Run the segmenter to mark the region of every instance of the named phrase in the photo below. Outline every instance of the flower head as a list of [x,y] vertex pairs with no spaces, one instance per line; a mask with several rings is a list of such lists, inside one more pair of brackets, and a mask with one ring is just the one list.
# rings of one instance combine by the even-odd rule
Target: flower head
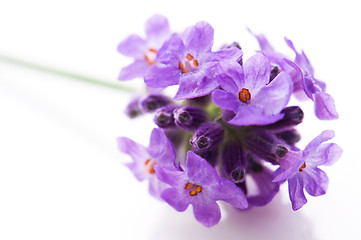
[[160,196],[169,204],[178,211],[185,211],[190,203],[193,207],[194,216],[197,220],[207,227],[210,227],[218,223],[221,217],[220,209],[216,201],[221,200],[228,202],[237,208],[243,209],[248,206],[247,201],[242,191],[238,188],[230,181],[224,178],[220,178],[214,168],[205,160],[196,154],[190,151],[188,151],[185,171],[180,171],[173,168],[166,167],[159,165],[155,167],[156,173],[160,180],[170,185],[172,187],[165,189]]
[[303,206],[307,201],[303,189],[304,189],[312,196],[319,196],[325,194],[328,186],[328,178],[325,172],[318,168],[319,165],[330,165],[339,159],[342,153],[342,149],[335,143],[324,143],[334,137],[334,131],[328,130],[323,132],[309,143],[303,151],[289,151],[280,162],[280,167],[275,174],[274,182],[280,182],[288,179],[289,194],[293,209],[297,210]]

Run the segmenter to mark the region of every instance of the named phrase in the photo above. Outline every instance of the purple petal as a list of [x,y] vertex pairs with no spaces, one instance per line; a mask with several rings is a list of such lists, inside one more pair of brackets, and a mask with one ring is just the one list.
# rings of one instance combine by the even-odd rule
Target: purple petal
[[228,122],[231,124],[239,126],[256,125],[265,125],[273,123],[283,118],[283,114],[267,115],[264,113],[264,109],[261,108],[257,106],[243,106],[244,104],[243,105],[239,105],[239,107],[237,111],[236,112],[236,116]]
[[160,194],[161,196],[162,191],[168,187],[167,185],[161,182],[154,176],[152,176],[149,180],[149,194],[158,199],[160,199]]
[[236,47],[232,47],[232,48],[223,49],[216,52],[210,52],[206,54],[202,60],[205,61],[214,61],[219,62],[223,61],[230,62],[238,63],[238,61],[242,58],[243,54],[242,50]]
[[219,185],[212,185],[210,191],[210,198],[215,201],[220,200],[230,203],[233,207],[241,209],[244,209],[248,207],[248,203],[246,198],[242,190],[235,185],[234,183],[227,179],[223,178],[222,178]]
[[311,141],[305,148],[303,152],[303,156],[306,157],[311,154],[317,151],[317,149],[322,143],[327,141],[331,139],[335,136],[335,134],[333,130],[325,130],[318,136]]
[[258,194],[254,196],[249,196],[248,199],[249,204],[255,206],[261,206],[265,205],[270,202],[279,190],[279,184],[277,183],[272,182],[272,173],[269,169],[265,168],[264,167],[264,171],[251,173],[251,176],[255,182],[257,186],[258,190]]
[[142,163],[148,159],[149,157],[149,155],[146,149],[143,145],[139,144],[128,138],[124,137],[120,137],[117,139],[118,145],[118,149],[122,152],[127,154],[130,155],[134,162],[138,163]]
[[301,151],[296,151],[298,152],[293,151],[289,151],[280,161],[280,167],[281,168],[277,169],[275,179],[274,177],[273,182],[280,182],[293,177],[298,171],[300,166],[304,163],[304,159]]
[[169,35],[170,37],[170,29],[168,21],[164,16],[159,15],[155,15],[148,19],[148,20],[145,24],[145,32],[149,39],[163,39],[168,37]]
[[302,179],[296,176],[288,180],[288,184],[289,194],[292,205],[292,209],[295,211],[299,209],[305,204],[307,203],[307,200],[304,194],[303,187],[304,187]]
[[292,85],[293,87],[292,81],[289,75],[285,72],[281,72],[270,84],[262,88],[257,94],[250,104],[254,104],[264,109],[264,115],[272,115],[280,113],[281,111],[288,103],[292,93]]
[[162,64],[156,64],[151,67],[147,73],[144,79],[145,84],[146,83],[148,87],[155,88],[162,88],[178,84],[181,73],[180,69],[176,67]]
[[136,35],[130,35],[118,45],[118,51],[122,54],[128,57],[131,57],[137,59],[144,59],[144,57],[146,50],[146,43],[140,36]]
[[205,22],[198,22],[197,24],[189,29],[185,38],[185,45],[190,54],[197,58],[197,57],[202,55],[207,52],[210,52],[212,48],[213,44],[214,31],[211,25]]
[[302,177],[305,184],[305,190],[312,196],[318,196],[323,195],[326,193],[328,185],[328,178],[325,172],[318,168],[316,168],[306,167],[304,171],[300,174],[304,175]]
[[181,192],[178,192],[176,189],[172,188],[167,188],[169,189],[165,189],[161,194],[161,198],[163,199],[170,205],[178,211],[180,211],[181,212],[186,210],[189,204],[189,199],[186,195]]
[[223,109],[230,110],[236,113],[240,104],[238,99],[234,94],[221,90],[218,89],[214,91],[212,97],[213,101],[215,104]]
[[271,66],[269,59],[266,57],[261,53],[257,53],[254,55],[245,62],[243,67],[245,78],[245,85],[244,87],[251,91],[255,93],[256,92],[267,84],[269,83]]
[[206,199],[201,199],[203,200],[199,201],[201,203],[196,202],[192,204],[193,206],[193,212],[196,219],[205,226],[207,227],[211,227],[218,223],[220,221],[221,217],[221,212],[219,207],[217,203]]
[[313,165],[313,166],[324,165],[331,165],[338,160],[341,156],[343,150],[336,144],[334,143],[330,143],[328,144],[322,144],[318,147],[316,151],[309,153],[307,157],[307,163],[309,163]]
[[154,159],[160,164],[166,166],[174,166],[176,157],[176,154],[173,145],[167,137],[162,129],[158,128],[153,129],[153,130],[151,134],[149,146],[147,149],[149,153],[150,156]]
[[171,167],[167,167],[159,165],[155,165],[154,168],[157,176],[159,180],[170,185],[171,186],[175,188],[178,188],[179,186],[184,187],[187,181],[187,180],[185,176],[185,173],[182,171],[177,170]]
[[209,69],[202,69],[198,71],[185,74],[181,75],[180,79],[179,88],[176,94],[173,99],[176,100],[188,99],[198,97],[204,96],[212,92],[216,88],[218,87],[218,83],[216,81],[213,77],[213,67],[217,64],[212,64],[207,67],[203,67]]
[[167,41],[162,46],[157,53],[157,61],[162,63],[164,64],[171,65],[175,67],[178,67],[179,61],[183,58],[185,54],[184,53],[185,48],[182,40],[177,36],[173,36]]
[[338,114],[336,110],[335,104],[333,99],[332,96],[324,92],[319,92],[314,95],[315,97],[315,113],[318,118],[322,120],[327,120],[338,119]]
[[241,65],[235,62],[224,62],[222,63],[221,64],[221,70],[220,76],[217,76],[217,80],[221,87],[228,92],[238,95],[238,93],[241,89],[245,87],[245,81],[244,76],[243,69]]
[[302,50],[302,54],[299,54],[295,48],[293,42],[287,38],[285,36],[285,40],[288,46],[293,50],[296,55],[295,59],[295,63],[302,68],[307,72],[312,75],[314,75],[314,71],[312,66],[309,60],[303,51]]
[[118,77],[119,80],[128,80],[139,77],[144,77],[146,74],[150,66],[144,59],[137,59],[131,64],[123,68],[120,73]]
[[257,40],[259,44],[262,51],[268,53],[270,53],[275,52],[273,48],[267,39],[263,34],[257,34],[259,35],[254,34],[248,27],[248,30]]
[[215,183],[219,181],[220,179],[216,171],[207,161],[191,151],[187,151],[186,172],[189,179],[199,185],[204,186],[210,185]]

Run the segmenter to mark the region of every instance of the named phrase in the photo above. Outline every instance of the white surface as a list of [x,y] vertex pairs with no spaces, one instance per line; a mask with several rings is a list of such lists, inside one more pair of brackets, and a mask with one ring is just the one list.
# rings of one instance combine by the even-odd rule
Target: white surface
[[115,51],[118,42],[131,33],[143,34],[143,24],[147,18],[155,13],[161,13],[168,17],[172,28],[177,31],[204,19],[215,27],[215,47],[219,46],[226,41],[239,41],[248,56],[257,48],[257,43],[246,31],[247,26],[258,32],[265,33],[276,48],[291,54],[283,42],[283,35],[292,39],[298,49],[304,48],[315,68],[317,77],[327,82],[329,91],[335,98],[340,117],[339,121],[325,122],[317,121],[312,115],[312,104],[305,103],[306,118],[300,129],[303,136],[303,146],[323,130],[334,129],[337,136],[334,140],[345,150],[341,160],[332,167],[326,169],[330,179],[329,192],[324,196],[316,198],[308,197],[309,203],[297,212],[293,212],[289,203],[286,186],[269,206],[244,212],[237,212],[224,205],[225,213],[220,224],[211,229],[206,229],[194,220],[190,207],[185,213],[178,213],[168,206],[148,197],[146,183],[138,183],[129,171],[121,164],[129,159],[117,152],[115,139],[119,136],[127,136],[146,144],[152,127],[151,118],[129,121],[122,112],[130,98],[129,94],[87,85],[62,78],[0,63],[0,239],[226,239],[328,239],[361,239],[361,178],[360,129],[359,125],[360,86],[359,61],[361,36],[357,23],[361,21],[356,1],[301,1],[297,3],[288,1],[100,1],[0,1],[0,53],[19,57],[32,61],[97,77],[107,78],[115,82],[120,68],[129,62]]

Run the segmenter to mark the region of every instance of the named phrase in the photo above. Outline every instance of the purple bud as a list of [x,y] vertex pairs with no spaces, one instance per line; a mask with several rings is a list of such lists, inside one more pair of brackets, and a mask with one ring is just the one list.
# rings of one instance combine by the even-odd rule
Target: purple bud
[[217,163],[218,157],[218,148],[216,148],[214,149],[209,151],[205,151],[201,152],[193,151],[194,152],[198,155],[202,157],[204,159],[214,167]]
[[179,106],[171,104],[170,104],[163,107],[159,108],[155,111],[154,120],[154,121],[159,127],[164,128],[175,127],[174,118],[173,113],[175,109],[179,107]]
[[223,139],[224,135],[224,130],[222,126],[217,123],[213,122],[209,122],[202,124],[195,132],[193,136],[192,136],[190,140],[190,144],[193,146],[194,150],[198,152],[209,151],[219,146]]
[[244,182],[247,166],[247,161],[246,156],[243,150],[241,143],[235,139],[231,139],[233,140],[228,141],[225,145],[222,152],[222,156],[223,170],[227,178],[231,180],[236,183]]
[[144,114],[143,113],[139,106],[139,98],[134,98],[127,106],[125,111],[126,115],[130,118],[134,118],[142,114]]
[[144,99],[141,103],[141,105],[143,109],[144,112],[153,112],[157,109],[166,105],[170,104],[172,101],[170,98],[162,95],[150,95]]
[[300,134],[294,129],[290,129],[292,130],[281,131],[283,132],[276,133],[276,136],[284,141],[289,145],[293,145],[298,142],[301,138]]
[[175,123],[178,127],[188,130],[194,130],[198,128],[201,124],[205,122],[206,118],[206,112],[202,109],[198,107],[192,106],[185,106],[179,108],[174,111],[174,115]]
[[293,127],[301,123],[302,123],[304,115],[304,114],[301,108],[297,106],[290,106],[292,107],[287,107],[282,110],[281,113],[285,114],[284,115],[282,119],[272,124],[264,126],[266,127],[264,128],[271,129],[288,129]]
[[288,148],[284,145],[283,141],[274,136],[272,133],[265,131],[257,130],[259,131],[253,130],[255,131],[250,131],[245,134],[243,142],[246,148],[252,153],[260,158],[269,162],[273,164],[279,164],[279,159],[285,156],[288,152]]

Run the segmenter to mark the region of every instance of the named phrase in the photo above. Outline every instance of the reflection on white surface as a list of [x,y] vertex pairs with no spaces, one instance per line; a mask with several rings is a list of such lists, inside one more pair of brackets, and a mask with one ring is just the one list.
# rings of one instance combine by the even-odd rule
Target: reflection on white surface
[[256,239],[279,240],[315,240],[313,232],[312,222],[308,219],[300,212],[294,212],[290,209],[290,205],[281,203],[281,199],[278,195],[269,205],[244,211],[240,211],[227,204],[222,205],[222,212],[224,216],[219,224],[210,229],[205,228],[194,219],[191,207],[184,213],[179,214],[172,209],[166,208],[160,213],[160,217],[149,238],[153,240],[164,239],[205,239],[209,240],[224,239]]

